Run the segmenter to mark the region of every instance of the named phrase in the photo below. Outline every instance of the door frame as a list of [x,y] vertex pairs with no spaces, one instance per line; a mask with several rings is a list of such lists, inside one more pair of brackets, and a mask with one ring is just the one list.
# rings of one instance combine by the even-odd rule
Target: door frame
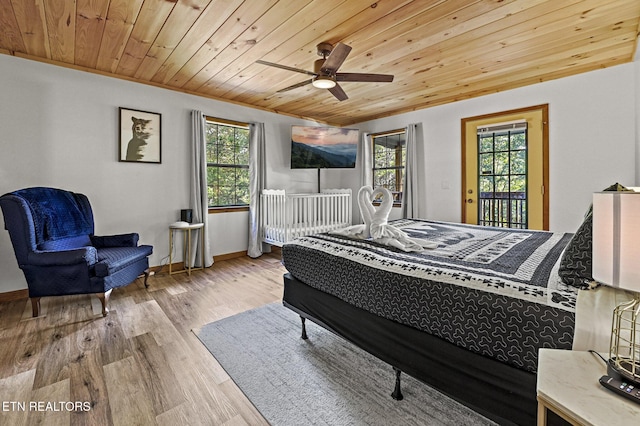
[[466,160],[467,122],[491,119],[505,115],[510,115],[535,111],[541,111],[542,115],[542,129],[543,171],[543,185],[544,189],[543,196],[543,230],[549,230],[549,131],[549,104],[542,104],[534,106],[521,108],[465,118],[461,118],[461,134],[462,138],[461,145],[461,192],[460,196],[461,208],[461,222],[466,224],[466,210],[464,201],[466,198],[466,178],[467,162]]

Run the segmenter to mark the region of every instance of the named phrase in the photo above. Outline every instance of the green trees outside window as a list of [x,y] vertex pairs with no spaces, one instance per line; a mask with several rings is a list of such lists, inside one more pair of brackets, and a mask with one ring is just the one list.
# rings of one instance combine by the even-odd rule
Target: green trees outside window
[[402,201],[402,196],[404,176],[404,169],[406,157],[406,140],[404,131],[394,131],[396,132],[372,135],[373,143],[373,187],[384,187],[390,190],[394,197],[394,204],[399,205]]
[[247,206],[249,202],[249,127],[240,123],[234,125],[222,120],[218,121],[207,117],[206,126],[207,172],[208,192],[208,207],[224,207]]
[[527,229],[528,220],[527,213],[527,128],[521,130],[478,134],[479,172],[478,181],[479,189],[478,217],[480,225]]

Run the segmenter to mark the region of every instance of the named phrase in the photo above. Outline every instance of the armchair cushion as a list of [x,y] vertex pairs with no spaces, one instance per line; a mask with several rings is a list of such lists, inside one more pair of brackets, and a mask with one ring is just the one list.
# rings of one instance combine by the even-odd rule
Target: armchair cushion
[[152,246],[145,245],[134,247],[120,247],[102,248],[97,251],[97,255],[98,261],[95,265],[95,273],[97,277],[106,277],[143,259],[152,254]]
[[124,234],[105,236],[90,236],[90,239],[93,246],[97,248],[120,247],[136,247],[138,243],[139,239],[139,235],[136,233],[130,233],[128,234]]

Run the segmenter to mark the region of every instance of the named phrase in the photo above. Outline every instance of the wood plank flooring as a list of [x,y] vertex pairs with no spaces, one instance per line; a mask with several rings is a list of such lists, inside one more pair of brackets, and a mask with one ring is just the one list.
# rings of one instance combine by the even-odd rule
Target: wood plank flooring
[[[282,275],[285,271],[278,254],[266,254],[256,260],[246,257],[220,261],[204,271],[169,276],[165,269],[149,279],[150,287],[145,289],[141,279],[124,288],[114,290],[111,296],[109,316],[102,318],[99,300],[93,295],[42,298],[40,318],[31,318],[31,303],[26,299],[0,303],[0,425],[234,425],[269,425],[262,417],[191,331],[213,321],[282,299]],[[71,409],[70,404],[81,404],[81,410]]]

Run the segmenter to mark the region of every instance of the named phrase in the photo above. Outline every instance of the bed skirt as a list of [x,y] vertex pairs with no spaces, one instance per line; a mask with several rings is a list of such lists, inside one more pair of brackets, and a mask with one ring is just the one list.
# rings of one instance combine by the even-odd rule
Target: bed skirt
[[[348,304],[334,296],[308,286],[287,273],[284,277],[284,289],[283,304],[297,313],[342,337],[397,369],[424,382],[481,414],[501,424],[535,425],[537,409],[536,392],[536,375],[456,346],[442,339],[408,326],[380,317]],[[393,387],[390,382],[390,393]]]

